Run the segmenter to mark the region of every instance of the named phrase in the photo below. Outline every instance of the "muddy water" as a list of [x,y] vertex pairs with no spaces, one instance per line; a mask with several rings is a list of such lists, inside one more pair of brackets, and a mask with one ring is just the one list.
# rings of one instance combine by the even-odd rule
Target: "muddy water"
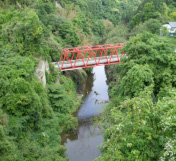
[[76,132],[72,133],[66,133],[62,135],[63,144],[67,147],[67,149],[66,153],[68,156],[68,160],[71,161],[91,161],[95,159],[96,157],[100,156],[100,152],[97,148],[103,141],[103,137],[98,126],[93,125],[92,121],[91,121],[93,117],[98,115],[102,112],[104,108],[107,103],[103,103],[101,102],[108,101],[109,101],[108,90],[108,86],[106,82],[107,78],[106,77],[104,65],[99,67],[94,67],[92,73],[89,77],[86,83],[86,87],[84,91],[84,95],[85,95],[84,101],[80,108],[76,114],[78,118],[79,122],[79,125]]

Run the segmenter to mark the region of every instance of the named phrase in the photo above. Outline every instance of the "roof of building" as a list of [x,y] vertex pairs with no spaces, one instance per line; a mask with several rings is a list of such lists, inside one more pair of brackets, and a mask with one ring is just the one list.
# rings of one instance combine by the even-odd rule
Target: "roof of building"
[[169,23],[172,28],[176,28],[176,22],[169,22]]
[[165,24],[161,26],[168,28],[169,29],[171,29],[171,25],[167,24]]

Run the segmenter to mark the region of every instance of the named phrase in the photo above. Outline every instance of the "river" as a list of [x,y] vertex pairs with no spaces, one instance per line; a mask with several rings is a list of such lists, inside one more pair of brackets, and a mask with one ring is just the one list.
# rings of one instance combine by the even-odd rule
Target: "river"
[[71,161],[91,161],[93,160],[101,154],[99,150],[97,148],[103,141],[103,137],[98,126],[93,125],[92,121],[91,121],[94,116],[100,115],[107,103],[102,103],[102,101],[109,101],[108,88],[108,86],[106,82],[107,78],[105,72],[105,68],[104,66],[100,66],[98,67],[94,67],[92,72],[89,76],[87,80],[86,85],[84,92],[84,101],[79,109],[76,113],[76,117],[77,116],[79,121],[79,125],[77,129],[74,133],[63,133],[62,138],[62,144],[64,144],[65,145],[67,149],[66,153],[68,156],[68,160]]

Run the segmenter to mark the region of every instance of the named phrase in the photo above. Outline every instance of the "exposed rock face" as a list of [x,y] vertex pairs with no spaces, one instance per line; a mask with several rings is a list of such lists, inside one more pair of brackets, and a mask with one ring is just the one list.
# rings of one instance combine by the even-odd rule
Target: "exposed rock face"
[[45,72],[46,70],[49,74],[50,70],[49,72],[49,66],[48,61],[40,60],[40,61],[36,70],[35,74],[38,78],[39,81],[42,82],[44,87],[46,87],[46,77]]
[[61,4],[56,1],[55,4],[56,2],[56,7],[61,8],[63,7],[60,5]]

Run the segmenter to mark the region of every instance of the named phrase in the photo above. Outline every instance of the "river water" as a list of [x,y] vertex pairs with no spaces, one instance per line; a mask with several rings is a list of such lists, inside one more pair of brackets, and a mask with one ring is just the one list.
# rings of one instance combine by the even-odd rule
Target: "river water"
[[98,67],[94,67],[92,73],[93,74],[90,74],[86,83],[86,87],[84,91],[84,101],[79,109],[76,114],[78,118],[79,122],[79,125],[77,129],[74,133],[64,133],[62,136],[62,143],[66,146],[67,150],[66,153],[68,156],[68,160],[71,161],[91,161],[93,160],[101,154],[99,150],[97,148],[103,141],[103,137],[98,126],[93,125],[92,121],[91,121],[94,116],[100,115],[107,103],[102,103],[102,101],[109,101],[108,88],[106,81],[107,80],[104,66],[100,66]]

